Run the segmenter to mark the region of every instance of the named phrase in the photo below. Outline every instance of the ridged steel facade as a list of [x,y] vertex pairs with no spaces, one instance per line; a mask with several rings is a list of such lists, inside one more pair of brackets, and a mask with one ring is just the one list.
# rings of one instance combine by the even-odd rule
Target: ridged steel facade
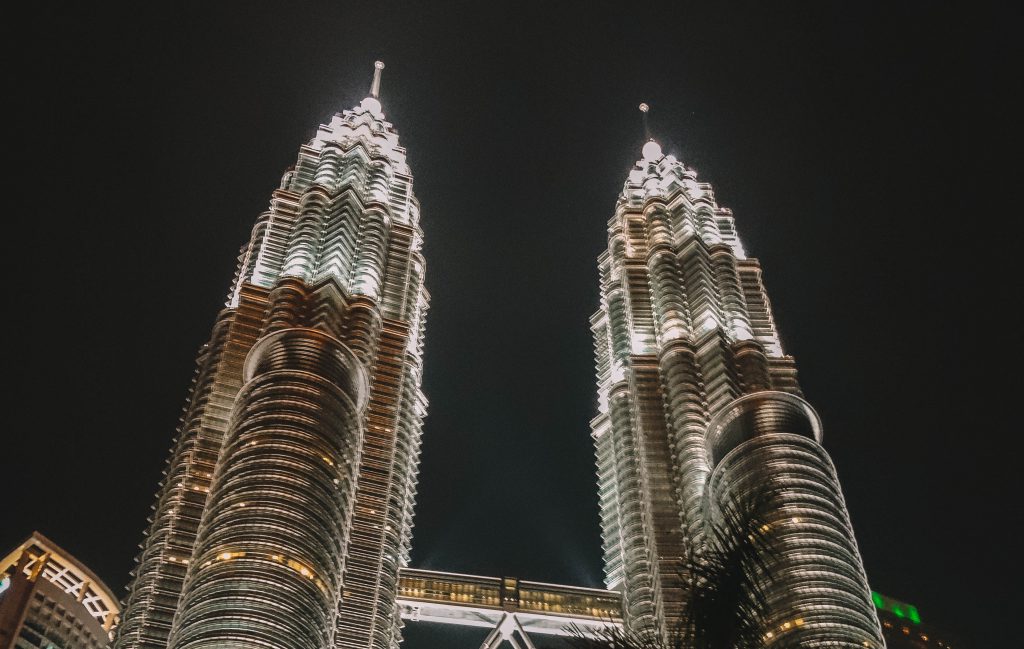
[[408,562],[422,422],[427,404],[421,390],[423,324],[427,307],[419,211],[404,150],[379,105],[379,65],[370,97],[321,126],[313,139],[300,149],[296,166],[286,173],[241,251],[236,277],[208,344],[200,351],[196,375],[133,576],[115,644],[120,649],[264,647],[287,649],[388,649],[398,645],[400,624],[395,603],[399,568]]
[[793,358],[783,352],[757,260],[747,256],[737,236],[731,211],[717,205],[711,185],[698,181],[695,172],[650,141],[628,177],[608,225],[608,250],[599,257],[601,307],[591,320],[595,341],[599,411],[591,423],[596,449],[606,585],[623,593],[625,622],[634,629],[652,629],[667,635],[680,625],[686,595],[682,567],[688,552],[696,547],[722,504],[756,491],[758,480],[770,475],[780,489],[771,524],[780,549],[768,595],[771,607],[764,639],[777,646],[883,647],[880,631],[835,470],[821,443],[821,428],[814,410],[802,399]]

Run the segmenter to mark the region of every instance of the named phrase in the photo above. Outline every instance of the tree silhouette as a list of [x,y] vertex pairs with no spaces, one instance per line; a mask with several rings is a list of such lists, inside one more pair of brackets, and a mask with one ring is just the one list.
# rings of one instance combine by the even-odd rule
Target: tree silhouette
[[679,626],[668,630],[667,638],[653,628],[629,629],[612,627],[599,631],[584,631],[578,627],[570,627],[569,646],[575,649],[763,649],[766,645],[765,632],[769,610],[767,590],[773,580],[771,568],[777,553],[773,540],[771,519],[778,506],[779,485],[769,477],[760,481],[757,489],[723,503],[712,520],[707,523],[703,540],[692,547],[682,562],[680,570],[687,592]]

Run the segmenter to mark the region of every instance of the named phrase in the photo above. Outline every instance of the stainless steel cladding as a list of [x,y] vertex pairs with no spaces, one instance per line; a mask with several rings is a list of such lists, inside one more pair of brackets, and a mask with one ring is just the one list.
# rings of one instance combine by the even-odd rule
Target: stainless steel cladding
[[401,641],[395,601],[399,569],[408,564],[421,433],[427,402],[421,391],[423,331],[428,303],[418,203],[412,191],[413,179],[395,129],[385,118],[379,97],[381,65],[375,66],[374,94],[320,126],[281,181],[241,250],[235,278],[210,340],[199,353],[197,372],[138,560],[116,640],[117,648],[220,647],[242,646],[389,649]]
[[330,645],[342,580],[361,439],[361,416],[368,386],[365,370],[344,343],[315,329],[282,329],[264,337],[250,352],[245,369],[246,382],[239,394],[193,554],[193,567],[185,584],[170,645],[179,648],[277,646],[299,649],[317,649]]
[[721,518],[721,503],[749,502],[770,481],[773,486],[772,509],[766,521],[774,551],[765,561],[772,578],[764,583],[769,607],[764,633],[767,644],[782,647],[882,647],[876,614],[834,466],[821,444],[822,434],[819,418],[807,402],[792,394],[766,391],[743,396],[722,410],[709,425],[706,447],[713,466],[708,488],[708,522]]
[[[625,622],[631,629],[652,631],[667,637],[681,626],[688,593],[682,576],[685,558],[701,547],[707,524],[721,503],[755,475],[776,474],[787,490],[779,513],[786,549],[773,596],[773,623],[798,625],[806,646],[824,646],[825,641],[867,647],[883,646],[834,469],[820,444],[820,423],[801,397],[794,360],[783,352],[758,260],[748,257],[737,235],[732,212],[718,205],[710,184],[698,181],[695,172],[650,140],[628,176],[608,225],[608,249],[599,256],[601,307],[590,320],[595,343],[599,414],[591,421],[596,450],[606,586],[623,593]],[[791,548],[814,546],[816,535],[827,536],[837,554],[827,561]],[[783,603],[780,593],[803,593],[809,574],[812,591],[828,583],[829,603],[819,606],[811,595],[794,595]],[[796,525],[791,511],[804,511],[818,522]],[[806,540],[797,541],[790,529],[808,529]],[[765,628],[765,640],[780,637],[775,628]]]

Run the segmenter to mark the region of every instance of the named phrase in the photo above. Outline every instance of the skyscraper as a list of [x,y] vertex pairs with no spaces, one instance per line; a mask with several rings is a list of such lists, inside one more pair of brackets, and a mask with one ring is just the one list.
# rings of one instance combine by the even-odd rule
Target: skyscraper
[[377,62],[369,96],[354,108],[336,115],[300,148],[296,165],[286,172],[241,250],[236,276],[208,343],[199,352],[197,371],[133,575],[115,646],[126,649],[271,646],[290,649],[389,648],[398,643],[394,601],[399,567],[407,563],[421,428],[427,402],[420,390],[422,338],[427,304],[419,210],[405,153],[379,102],[381,63]]
[[880,631],[834,467],[822,446],[822,426],[814,410],[801,396],[793,358],[783,352],[757,260],[747,256],[735,231],[733,213],[717,204],[711,185],[697,180],[696,173],[650,139],[627,179],[608,225],[608,250],[599,256],[601,307],[591,320],[595,343],[599,411],[591,425],[596,448],[606,587],[624,593],[624,618],[629,627],[670,634],[680,623],[687,594],[681,568],[685,555],[699,544],[709,522],[721,516],[722,505],[755,492],[767,477],[779,487],[770,525],[779,553],[771,572],[776,576],[767,593],[770,609],[764,637],[783,646],[883,647]]

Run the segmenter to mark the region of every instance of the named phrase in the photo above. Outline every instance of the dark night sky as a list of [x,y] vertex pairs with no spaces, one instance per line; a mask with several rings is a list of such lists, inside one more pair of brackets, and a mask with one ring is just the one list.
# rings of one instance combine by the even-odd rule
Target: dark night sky
[[[636,104],[650,102],[652,129],[663,145],[713,183],[720,203],[733,209],[747,252],[761,259],[785,347],[796,356],[806,397],[820,410],[873,588],[917,604],[924,619],[951,630],[975,649],[1002,645],[1003,618],[1023,603],[1010,552],[1021,545],[1007,523],[1020,522],[1019,483],[1010,466],[1010,351],[1019,335],[1009,309],[1021,288],[1001,285],[1015,251],[1003,230],[1020,212],[1000,209],[1011,174],[997,171],[994,138],[1009,115],[1000,88],[1019,86],[1017,20],[982,5],[831,3],[734,3],[730,9],[638,3],[582,11],[492,3],[410,9],[411,2],[289,4],[197,3],[163,9],[36,8],[8,57],[8,156],[13,156],[3,240],[8,259],[6,375],[0,550],[38,529],[79,557],[122,594],[200,347],[226,295],[237,252],[283,171],[320,122],[365,97],[374,58],[386,61],[382,100],[408,151],[423,215],[430,292],[424,388],[431,402],[424,438],[413,564],[429,568],[595,586],[601,581],[596,490],[588,422],[596,407],[588,318],[597,306],[597,262],[617,193],[643,142]],[[421,629],[409,649],[432,643]]]

